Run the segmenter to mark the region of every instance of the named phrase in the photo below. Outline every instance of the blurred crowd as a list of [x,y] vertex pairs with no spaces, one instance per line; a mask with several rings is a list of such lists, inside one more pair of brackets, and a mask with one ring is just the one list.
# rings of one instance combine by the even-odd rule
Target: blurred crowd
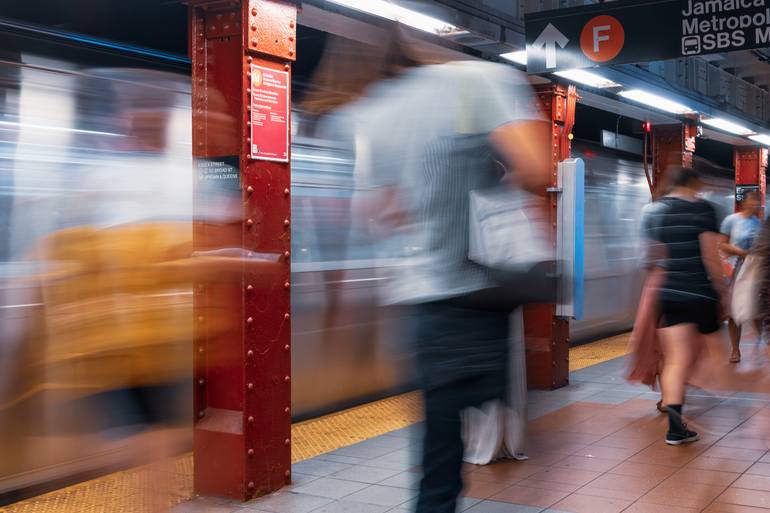
[[[494,434],[483,449],[466,446],[476,430],[516,423],[518,411],[510,404],[515,380],[509,364],[512,350],[511,315],[526,303],[551,302],[548,263],[556,263],[547,243],[541,246],[536,234],[548,230],[540,222],[538,201],[548,182],[548,125],[536,114],[536,100],[525,77],[506,67],[481,62],[423,62],[395,37],[390,42],[380,72],[365,67],[374,78],[367,86],[348,83],[338,67],[356,62],[353,58],[328,65],[335,71],[321,76],[337,94],[317,102],[315,128],[347,139],[356,161],[356,177],[377,192],[359,207],[382,243],[409,249],[405,263],[391,274],[382,296],[383,303],[410,305],[418,319],[413,338],[425,408],[425,423],[417,513],[454,513],[462,487],[462,460],[486,464],[500,457],[523,457],[519,446],[511,447],[508,428],[483,431]],[[712,392],[770,392],[763,334],[768,315],[770,225],[763,222],[759,192],[748,193],[735,214],[721,220],[714,205],[707,201],[701,169],[669,168],[653,203],[646,207],[642,231],[647,248],[647,283],[632,339],[633,361],[629,379],[660,388],[662,397],[657,407],[669,417],[669,428],[661,436],[668,446],[697,442],[701,435],[688,427],[684,406],[688,386]],[[740,366],[740,337],[751,331],[758,348],[748,366]],[[468,416],[468,409],[483,409],[490,415]],[[542,291],[542,297],[529,297],[530,290]]]
[[[71,454],[83,443],[104,443],[105,450],[160,425],[166,430],[153,456],[172,454],[190,441],[180,434],[191,421],[190,388],[193,330],[193,283],[237,281],[246,259],[242,248],[213,247],[206,253],[193,253],[193,191],[181,177],[192,172],[188,132],[179,129],[178,116],[190,116],[178,80],[161,74],[91,70],[66,78],[75,93],[71,112],[41,122],[51,76],[26,76],[29,91],[6,88],[0,110],[0,222],[0,337],[0,476],[18,472],[20,460],[37,467],[52,455],[40,450],[69,440]],[[550,180],[550,123],[540,117],[528,77],[508,66],[473,60],[457,61],[418,54],[396,31],[386,31],[382,45],[364,50],[333,39],[301,104],[308,115],[295,130],[335,144],[355,162],[354,179],[363,193],[353,198],[350,218],[363,219],[380,256],[400,255],[400,265],[384,267],[380,303],[410,308],[418,321],[412,336],[426,412],[417,513],[454,513],[463,485],[461,468],[470,453],[464,443],[486,422],[526,425],[526,413],[510,403],[522,387],[511,369],[513,313],[527,303],[555,302],[558,268],[545,219],[545,190]],[[649,275],[632,341],[635,355],[631,378],[662,389],[660,409],[669,415],[668,445],[696,442],[700,435],[687,427],[684,405],[688,385],[711,390],[770,391],[763,347],[753,355],[754,367],[738,367],[741,336],[763,337],[770,311],[770,226],[762,218],[761,197],[749,193],[738,212],[720,223],[713,207],[701,198],[703,181],[695,168],[670,169],[669,188],[646,209],[643,232],[648,245],[646,264]],[[239,203],[224,195],[196,213],[195,220],[226,226],[238,222]],[[500,457],[523,457],[523,445],[500,432],[473,461],[486,464]],[[208,338],[230,328],[235,313],[221,310],[206,313]],[[335,316],[337,270],[328,270],[329,316]],[[324,238],[319,251],[333,251],[346,241]],[[479,417],[466,416],[472,408],[494,413]],[[23,163],[23,177],[13,166]],[[254,263],[269,268],[271,260]]]

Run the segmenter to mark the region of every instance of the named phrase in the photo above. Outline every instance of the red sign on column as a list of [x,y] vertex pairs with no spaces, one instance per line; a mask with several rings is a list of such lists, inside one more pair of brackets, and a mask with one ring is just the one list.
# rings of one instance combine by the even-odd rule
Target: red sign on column
[[261,66],[251,65],[251,158],[256,159],[281,162],[289,162],[290,107],[289,102],[289,73]]

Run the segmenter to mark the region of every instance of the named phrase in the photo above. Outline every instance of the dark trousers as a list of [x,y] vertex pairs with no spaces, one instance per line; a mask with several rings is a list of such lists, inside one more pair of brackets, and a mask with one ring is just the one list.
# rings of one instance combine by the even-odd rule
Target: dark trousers
[[478,406],[489,400],[503,398],[507,387],[508,343],[508,313],[482,311],[459,307],[448,303],[438,302],[419,306],[417,335],[418,363],[422,376],[424,392],[425,422],[422,461],[422,476],[416,513],[455,513],[457,501],[462,489],[462,463],[464,448],[462,437],[461,411],[472,406]]

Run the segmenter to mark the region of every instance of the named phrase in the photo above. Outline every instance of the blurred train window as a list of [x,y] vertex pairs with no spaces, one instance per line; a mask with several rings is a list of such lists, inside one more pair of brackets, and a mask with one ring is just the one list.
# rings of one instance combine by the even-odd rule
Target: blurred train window
[[[369,193],[357,183],[354,174],[354,151],[351,137],[335,133],[331,138],[322,138],[317,135],[293,137],[292,146],[292,250],[295,264],[318,263],[321,267],[311,266],[312,270],[325,270],[366,267],[375,256],[373,243],[365,222],[357,218],[354,205]],[[302,124],[302,112],[295,111],[292,116]],[[305,270],[306,266],[301,265],[294,270]]]
[[25,63],[16,74],[19,100],[16,104],[4,103],[1,131],[4,153],[1,182],[6,200],[4,215],[9,224],[2,236],[6,246],[6,258],[19,259],[44,235],[63,228],[88,224],[102,227],[143,220],[191,220],[192,197],[189,113],[189,81],[185,75],[151,70],[96,68],[73,69],[73,64],[32,56],[24,56]]
[[631,274],[638,267],[639,247],[640,212],[643,206],[650,201],[650,195],[643,173],[641,163],[618,158],[604,150],[600,154],[581,144],[576,144],[574,154],[584,158],[586,165],[586,197],[590,199],[592,208],[586,210],[586,277],[595,277]]

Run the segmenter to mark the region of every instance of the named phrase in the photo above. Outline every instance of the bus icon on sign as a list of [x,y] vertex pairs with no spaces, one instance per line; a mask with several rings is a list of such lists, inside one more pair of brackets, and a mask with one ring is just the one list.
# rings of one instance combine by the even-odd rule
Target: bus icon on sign
[[701,38],[697,35],[692,36],[687,36],[682,39],[682,55],[696,55],[701,53]]

